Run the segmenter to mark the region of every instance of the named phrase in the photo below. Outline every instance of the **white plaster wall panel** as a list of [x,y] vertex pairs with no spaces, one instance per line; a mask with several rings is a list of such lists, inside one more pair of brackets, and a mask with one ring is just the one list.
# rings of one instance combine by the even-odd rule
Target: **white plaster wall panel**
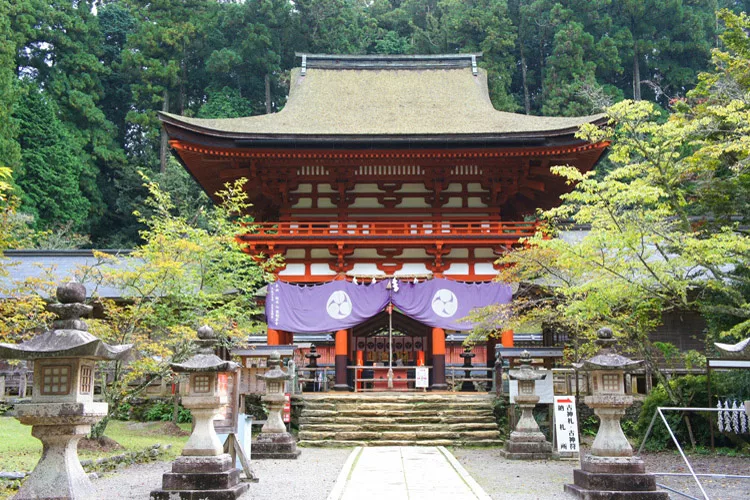
[[474,250],[474,254],[475,258],[479,259],[482,258],[491,258],[489,259],[497,258],[492,249],[488,248],[478,248]]
[[462,198],[458,197],[450,197],[448,201],[444,206],[443,204],[443,208],[461,208],[462,206]]
[[401,188],[395,192],[400,193],[427,193],[432,192],[425,188],[424,184],[414,183],[406,183],[401,186]]
[[424,263],[405,263],[403,267],[399,270],[394,272],[394,275],[398,276],[415,275],[422,275],[431,274]]
[[450,183],[447,188],[443,191],[446,192],[452,192],[450,193],[457,192],[461,192],[462,190],[462,184],[458,183]]
[[381,193],[385,191],[379,189],[378,185],[373,183],[357,183],[351,192],[358,193]]
[[337,208],[336,205],[331,202],[330,198],[324,197],[320,197],[318,200],[318,208]]
[[305,253],[304,249],[291,249],[286,251],[285,258],[290,259],[301,259],[305,258]]
[[475,208],[480,208],[487,207],[487,205],[481,201],[481,198],[477,197],[468,197],[467,201],[468,207]]
[[305,276],[305,264],[293,264],[289,263],[285,268],[285,269],[279,272],[279,276]]
[[377,266],[373,263],[355,263],[352,270],[348,274],[360,275],[375,276],[384,275],[385,273],[377,268]]
[[333,257],[328,250],[324,249],[312,249],[311,252],[311,258],[316,259],[321,259],[323,258],[328,259],[333,258]]
[[329,264],[323,263],[311,263],[310,269],[311,275],[316,276],[327,275],[325,276],[332,275],[336,275],[335,271],[331,270]]
[[446,258],[457,259],[468,259],[469,255],[469,253],[468,249],[464,248],[458,248],[456,249],[452,249]]
[[444,273],[446,275],[469,275],[469,263],[452,263]]
[[378,259],[382,257],[377,253],[376,249],[355,249],[352,258],[367,259],[369,258]]
[[360,196],[355,199],[353,204],[349,205],[349,208],[382,208],[383,206],[378,202],[377,198],[373,198],[369,197]]
[[398,208],[430,208],[430,204],[426,202],[425,198],[404,198],[401,203],[396,206]]
[[337,191],[331,187],[329,183],[318,183],[317,185],[317,189],[318,193],[334,193]]
[[474,273],[477,275],[495,275],[499,273],[499,271],[495,269],[491,263],[474,263]]
[[292,193],[311,193],[312,191],[312,184],[304,183],[298,185],[297,189],[296,189],[290,192]]
[[298,201],[292,207],[292,209],[301,209],[312,208],[312,198],[302,198],[302,197],[298,199]]
[[467,186],[467,191],[471,193],[481,193],[486,191],[487,190],[483,189],[480,183],[468,183]]
[[428,255],[424,249],[405,249],[402,254],[400,258],[423,258],[432,259],[432,257]]

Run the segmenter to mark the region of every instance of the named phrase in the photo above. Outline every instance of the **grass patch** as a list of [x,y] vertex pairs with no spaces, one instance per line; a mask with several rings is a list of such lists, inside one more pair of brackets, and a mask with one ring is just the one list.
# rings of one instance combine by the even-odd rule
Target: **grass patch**
[[[102,458],[116,455],[131,451],[139,451],[158,443],[163,445],[172,444],[171,448],[163,458],[167,460],[172,460],[181,453],[182,449],[188,438],[184,436],[175,436],[164,432],[164,422],[132,422],[110,421],[105,434],[126,448],[109,452],[98,452],[83,450],[79,451],[80,460]],[[13,471],[29,472],[33,469],[41,456],[42,450],[41,442],[31,435],[31,427],[23,425],[14,418],[6,417],[0,417],[0,470],[8,472]],[[0,481],[0,499],[7,498],[16,492],[6,490],[4,481]],[[192,424],[178,424],[182,429],[189,432]]]

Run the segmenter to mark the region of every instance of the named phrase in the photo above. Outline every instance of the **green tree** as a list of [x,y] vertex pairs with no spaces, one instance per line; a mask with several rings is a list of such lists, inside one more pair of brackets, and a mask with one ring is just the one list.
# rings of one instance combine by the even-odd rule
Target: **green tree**
[[17,90],[15,74],[15,45],[8,16],[9,5],[3,2],[0,6],[0,167],[12,167],[17,165],[20,159],[20,149],[16,140],[17,126],[13,118],[13,110],[17,97]]
[[101,255],[101,264],[80,271],[82,276],[115,286],[124,291],[125,305],[105,301],[106,320],[92,321],[91,330],[105,341],[116,343],[133,343],[141,358],[125,366],[117,361],[113,368],[114,379],[104,387],[104,398],[110,405],[110,415],[92,429],[92,437],[100,437],[104,432],[109,418],[123,402],[140,394],[152,380],[169,377],[169,363],[183,359],[190,354],[190,344],[196,328],[202,324],[210,324],[227,345],[260,327],[256,319],[259,312],[253,293],[269,279],[267,272],[241,251],[235,240],[236,234],[247,229],[246,224],[251,221],[242,215],[248,207],[243,179],[227,186],[219,195],[223,202],[216,206],[206,206],[203,220],[199,224],[195,217],[178,214],[171,196],[153,182],[147,180],[149,216],[138,214],[145,227],[141,235],[144,242],[127,257],[121,258]]
[[37,90],[36,86],[29,84],[16,109],[15,116],[19,124],[19,142],[22,149],[21,164],[16,172],[15,181],[20,190],[21,210],[35,215],[35,226],[41,229],[51,228],[64,221],[72,223],[75,229],[85,229],[89,220],[91,204],[82,186],[90,184],[95,173],[90,171],[86,162],[78,153],[75,140],[57,116],[57,106],[46,94]]
[[[612,141],[609,159],[613,169],[601,177],[563,165],[553,170],[575,186],[561,207],[542,214],[549,223],[547,230],[531,239],[527,248],[512,253],[502,260],[510,265],[502,278],[507,281],[543,280],[555,293],[535,301],[515,305],[518,315],[513,321],[534,321],[555,324],[586,340],[602,325],[612,325],[622,335],[628,347],[645,359],[655,374],[660,375],[656,360],[663,347],[651,343],[649,333],[660,324],[663,314],[672,311],[697,311],[709,320],[709,340],[737,341],[750,334],[750,236],[743,228],[748,219],[742,186],[746,186],[750,148],[750,104],[745,97],[750,85],[747,75],[750,52],[745,31],[750,28],[750,18],[724,11],[720,15],[727,28],[721,39],[726,50],[714,50],[715,72],[700,76],[701,84],[686,101],[678,102],[674,112],[665,120],[653,103],[626,101],[608,108],[609,127],[583,126],[579,138],[592,142]],[[546,237],[564,230],[570,222],[592,228],[581,241]],[[718,184],[728,199],[717,203],[715,189]],[[664,383],[665,389],[674,403],[683,403]],[[488,317],[498,319],[491,310]]]

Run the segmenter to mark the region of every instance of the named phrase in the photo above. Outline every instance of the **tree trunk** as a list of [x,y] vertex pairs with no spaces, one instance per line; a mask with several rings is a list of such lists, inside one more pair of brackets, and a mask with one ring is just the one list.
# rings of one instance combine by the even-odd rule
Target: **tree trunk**
[[[168,137],[163,127],[161,130],[160,163],[160,171],[162,174],[165,173],[166,169],[168,150]],[[168,112],[169,108],[169,91],[165,88],[163,96],[163,100],[162,111]]]
[[270,79],[270,75],[266,74],[265,77],[265,96],[266,114],[271,114],[271,96]]
[[91,439],[98,439],[104,436],[105,431],[107,427],[110,418],[108,414],[100,421],[92,425],[89,437]]
[[527,80],[527,68],[525,56],[523,43],[521,41],[520,46],[521,67],[522,75],[522,82],[524,94],[524,104],[525,112],[528,116],[530,113],[530,99]]
[[633,55],[633,99],[637,101],[641,100],[641,88],[639,64],[639,56],[637,42],[638,41],[634,41],[633,50],[634,54]]
[[179,418],[179,395],[180,391],[179,386],[179,382],[176,382],[174,387],[173,406],[173,411],[172,420],[175,425],[178,424]]

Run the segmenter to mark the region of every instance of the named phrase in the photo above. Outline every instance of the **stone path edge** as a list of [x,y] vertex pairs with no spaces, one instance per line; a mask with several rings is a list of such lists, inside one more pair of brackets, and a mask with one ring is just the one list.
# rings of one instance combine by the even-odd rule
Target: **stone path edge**
[[461,464],[457,460],[449,450],[442,446],[438,446],[437,448],[450,464],[456,472],[471,490],[478,500],[492,500],[491,498],[475,480],[471,476]]
[[343,466],[338,476],[335,484],[332,490],[326,500],[339,500],[342,496],[349,479],[352,471],[358,460],[363,450],[363,447],[359,446],[353,449]]

